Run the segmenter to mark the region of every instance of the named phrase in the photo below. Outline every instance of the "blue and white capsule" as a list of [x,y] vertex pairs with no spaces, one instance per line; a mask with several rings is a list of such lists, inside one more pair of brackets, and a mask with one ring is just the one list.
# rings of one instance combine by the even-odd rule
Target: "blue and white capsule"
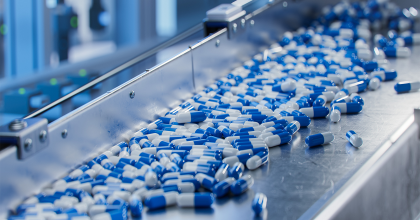
[[210,208],[214,201],[214,196],[210,193],[183,193],[178,195],[177,199],[177,203],[179,207],[188,208]]
[[411,56],[411,50],[407,47],[384,47],[383,50],[386,56],[389,57],[406,58]]
[[353,130],[349,130],[346,134],[346,137],[347,139],[354,147],[359,148],[361,145],[362,147],[363,142],[362,138],[360,138],[358,134],[356,134]]
[[292,137],[288,132],[284,132],[286,133],[282,133],[270,136],[265,138],[264,141],[268,147],[272,147],[280,145],[289,143],[291,141]]
[[145,200],[145,204],[150,210],[162,208],[169,206],[171,206],[177,204],[177,198],[179,194],[178,192],[174,191],[169,191],[171,192],[167,192],[161,195],[152,196],[148,198]]
[[201,111],[189,111],[191,112],[179,113],[177,114],[175,120],[179,123],[195,123],[204,121],[207,117],[205,113]]
[[327,107],[321,106],[319,107],[301,108],[302,109],[298,110],[310,118],[322,118],[326,117],[329,113],[329,109]]
[[241,178],[245,169],[244,164],[243,164],[240,162],[236,162],[228,171],[228,176],[237,179]]
[[246,163],[247,168],[251,170],[254,170],[267,163],[268,159],[268,155],[269,155],[268,151],[262,151],[258,153],[250,158]]
[[334,108],[334,106],[339,107],[342,114],[354,114],[358,113],[362,111],[363,107],[361,104],[357,103],[334,103],[332,107]]
[[254,198],[252,202],[252,208],[256,216],[260,215],[265,209],[266,211],[267,200],[267,196],[265,194],[261,193],[257,193]]
[[287,125],[284,130],[288,132],[290,135],[294,135],[300,128],[300,123],[297,121],[293,121]]
[[324,132],[326,133],[321,133],[308,136],[305,140],[305,143],[310,147],[318,146],[320,145],[327,144],[333,141],[334,139],[334,135],[330,132]]
[[337,106],[333,106],[331,110],[330,117],[331,122],[339,122],[341,118],[341,111],[339,107]]
[[241,194],[251,187],[254,183],[254,179],[249,175],[245,175],[247,176],[244,176],[233,183],[232,184],[230,187],[231,192],[235,195],[237,195]]
[[397,93],[401,93],[417,91],[420,89],[420,81],[403,81],[405,82],[400,82],[395,85],[394,88]]

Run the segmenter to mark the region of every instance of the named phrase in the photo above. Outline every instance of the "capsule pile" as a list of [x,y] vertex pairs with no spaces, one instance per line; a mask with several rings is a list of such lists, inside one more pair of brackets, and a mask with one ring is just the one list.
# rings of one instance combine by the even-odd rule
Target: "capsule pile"
[[[257,169],[268,162],[269,148],[289,143],[297,131],[310,125],[313,118],[329,118],[333,122],[339,122],[342,114],[356,114],[362,111],[365,101],[357,94],[368,90],[376,90],[382,81],[392,80],[397,77],[396,71],[389,69],[386,57],[406,57],[409,49],[401,46],[418,42],[418,34],[408,34],[414,20],[390,2],[369,1],[368,3],[340,3],[324,10],[324,15],[307,28],[300,28],[294,33],[286,32],[279,42],[217,81],[152,123],[136,132],[128,143],[121,142],[69,174],[38,194],[29,198],[15,210],[17,215],[9,219],[73,219],[126,219],[130,216],[140,218],[144,205],[150,210],[176,205],[180,207],[211,207],[215,197],[241,194],[251,187],[254,181],[250,175],[244,175],[244,171]],[[309,147],[330,143],[335,138],[331,132],[308,136],[305,141]],[[388,26],[394,30],[389,40],[376,34],[373,43],[381,45],[372,52],[367,42],[372,38],[371,29],[379,29]],[[258,215],[266,207],[267,197],[259,195],[254,202],[253,208]],[[362,142],[354,131],[349,131],[347,139],[357,148]],[[403,32],[398,39],[397,31]],[[392,54],[390,50],[397,50],[396,54]]]

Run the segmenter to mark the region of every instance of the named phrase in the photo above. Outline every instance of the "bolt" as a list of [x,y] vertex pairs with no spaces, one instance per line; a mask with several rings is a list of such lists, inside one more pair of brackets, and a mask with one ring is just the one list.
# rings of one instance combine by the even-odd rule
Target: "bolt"
[[131,99],[133,99],[135,96],[135,92],[133,91],[131,91],[130,94],[129,94]]
[[245,19],[241,19],[241,25],[243,29],[245,26],[245,21],[246,23]]
[[216,40],[215,46],[218,47],[219,47],[220,43],[220,40]]
[[62,138],[66,138],[68,134],[68,133],[67,129],[64,129],[61,134]]
[[39,135],[39,138],[41,142],[43,142],[47,139],[47,135],[48,135],[46,131],[44,130],[42,130]]
[[232,28],[233,28],[233,32],[236,33],[237,31],[237,24],[235,23],[233,23]]
[[27,128],[27,122],[22,119],[16,119],[12,121],[9,125],[9,129],[13,131],[18,131],[24,129],[26,126]]
[[24,143],[24,147],[25,151],[29,152],[31,150],[32,146],[33,146],[32,141],[29,137],[28,139],[26,139]]
[[251,20],[250,23],[251,26],[254,26],[255,22],[254,20]]

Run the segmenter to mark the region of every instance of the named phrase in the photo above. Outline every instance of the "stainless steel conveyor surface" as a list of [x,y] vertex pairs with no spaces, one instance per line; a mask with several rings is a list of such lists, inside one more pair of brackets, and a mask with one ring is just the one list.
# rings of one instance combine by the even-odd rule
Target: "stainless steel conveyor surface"
[[[365,105],[361,113],[354,115],[342,115],[340,123],[333,123],[327,119],[313,119],[311,125],[306,128],[301,128],[293,137],[292,141],[286,145],[270,148],[269,163],[257,170],[245,172],[254,176],[255,182],[249,191],[240,196],[217,199],[212,209],[181,209],[174,206],[163,210],[147,212],[143,219],[199,219],[252,219],[254,215],[250,205],[254,196],[258,192],[266,194],[268,199],[267,208],[267,219],[296,219],[304,215],[309,218],[317,212],[322,204],[326,203],[355,172],[378,150],[384,142],[390,138],[408,118],[412,117],[414,108],[420,105],[420,92],[397,94],[393,88],[396,82],[410,80],[420,80],[420,46],[413,46],[412,55],[409,59],[389,59],[390,67],[398,70],[398,78],[394,81],[382,82],[381,87],[376,91],[367,91],[359,94],[365,100]],[[330,144],[314,148],[308,148],[304,141],[306,136],[330,130],[335,136],[335,140]],[[345,134],[348,130],[353,130],[363,138],[363,146],[358,149],[351,146],[346,139]]]

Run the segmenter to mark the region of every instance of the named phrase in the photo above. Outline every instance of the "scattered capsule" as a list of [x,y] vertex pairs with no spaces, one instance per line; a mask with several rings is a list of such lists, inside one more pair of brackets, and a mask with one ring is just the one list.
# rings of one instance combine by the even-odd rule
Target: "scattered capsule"
[[334,135],[330,132],[324,132],[326,133],[321,133],[308,136],[305,140],[305,143],[310,147],[312,147],[320,145],[327,144],[333,141],[334,139]]
[[360,112],[361,110],[362,112],[363,106],[361,104],[357,103],[336,103],[332,105],[340,108],[340,112],[346,114],[355,114]]
[[223,163],[219,168],[216,173],[214,177],[218,182],[225,180],[227,177],[228,179],[228,171],[230,167],[228,164]]
[[177,203],[179,207],[188,208],[194,208],[192,207],[199,208],[206,208],[210,207],[213,203],[214,202],[214,198],[212,194],[210,193],[183,193],[178,195],[177,199]]
[[261,193],[257,193],[254,198],[252,202],[252,208],[255,213],[257,216],[261,214],[266,208],[267,202],[267,198],[265,194]]
[[257,169],[259,167],[264,164],[268,162],[268,151],[262,151],[258,153],[250,158],[246,163],[247,168],[251,170]]
[[320,107],[316,107],[302,108],[299,110],[301,112],[310,118],[321,118],[326,117],[329,113],[329,109],[327,107],[321,106]]
[[251,175],[247,175],[243,177],[234,182],[230,187],[231,192],[235,195],[238,195],[244,192],[248,189],[254,184],[254,180]]
[[244,165],[240,162],[236,162],[228,171],[228,176],[231,177],[236,178],[234,179],[238,179],[243,176],[242,175],[244,171]]
[[265,138],[264,141],[268,147],[272,147],[288,143],[291,141],[292,137],[289,133],[285,132],[286,133],[282,133],[270,136]]
[[162,208],[169,206],[175,205],[177,202],[177,198],[179,194],[178,192],[174,191],[169,191],[171,192],[162,193],[164,194],[149,197],[145,200],[145,204],[150,210]]
[[420,81],[403,81],[405,82],[400,82],[395,85],[394,88],[397,93],[402,93],[407,92],[418,91],[420,88]]
[[346,137],[347,139],[353,146],[357,148],[361,146],[362,146],[363,142],[363,141],[353,130],[349,130],[346,134]]
[[300,123],[297,121],[292,121],[292,122],[288,124],[285,128],[286,131],[291,135],[295,134],[300,128]]
[[330,116],[330,120],[333,122],[337,122],[340,121],[341,117],[341,111],[339,107],[337,106],[333,106],[331,110]]

